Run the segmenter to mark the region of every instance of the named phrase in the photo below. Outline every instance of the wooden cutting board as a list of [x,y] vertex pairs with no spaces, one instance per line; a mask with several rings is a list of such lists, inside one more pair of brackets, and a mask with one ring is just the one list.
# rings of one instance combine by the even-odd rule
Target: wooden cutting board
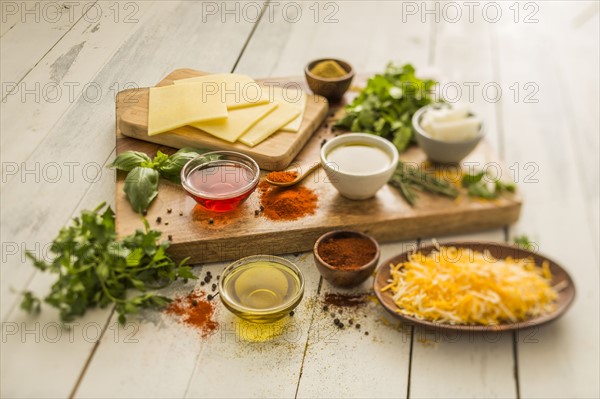
[[[252,157],[263,170],[280,170],[285,168],[290,164],[325,118],[328,110],[327,100],[320,96],[308,95],[302,124],[298,132],[288,132],[280,131],[254,147],[249,147],[241,143],[229,143],[189,126],[181,127],[170,132],[152,136],[147,136],[149,88],[128,89],[122,92],[123,97],[117,120],[121,133],[126,136],[163,145],[174,148],[190,147],[237,151]],[[176,80],[205,75],[208,73],[189,69],[179,69],[174,71],[157,84],[157,86],[171,85]],[[299,86],[290,80],[291,89]],[[261,82],[270,83],[270,79]]]
[[[295,221],[273,221],[254,213],[259,207],[259,194],[257,190],[238,210],[223,214],[210,213],[197,206],[180,186],[161,179],[158,195],[148,211],[147,217],[151,227],[162,231],[166,240],[170,235],[173,243],[169,251],[176,258],[190,257],[193,263],[231,260],[256,254],[277,254],[294,253],[312,250],[315,241],[323,233],[337,229],[355,229],[372,235],[381,242],[405,240],[420,237],[437,237],[450,234],[472,232],[503,226],[515,222],[519,217],[521,201],[518,193],[490,201],[469,198],[465,193],[455,200],[425,193],[419,194],[416,206],[410,207],[392,186],[384,186],[374,198],[362,201],[352,201],[340,196],[332,185],[326,182],[324,171],[320,169],[302,183],[316,192],[319,198],[318,208],[315,214]],[[319,128],[291,165],[304,169],[318,161],[321,143],[337,134],[330,129],[332,122],[344,113],[339,106],[333,108],[334,114]],[[133,212],[123,192],[124,173],[119,172],[117,179],[116,200],[116,229],[121,236],[143,228],[141,217]],[[153,157],[158,149],[169,154],[175,149],[123,136],[117,123],[117,153],[132,150],[142,151]],[[482,167],[487,163],[501,163],[487,142],[483,141],[465,161],[478,163]],[[427,159],[419,148],[413,147],[401,154],[402,161],[422,163]],[[117,97],[117,122],[126,107],[127,92],[121,92]],[[295,81],[303,82],[302,78],[278,79],[283,82]],[[509,181],[511,175],[504,171],[503,177]]]

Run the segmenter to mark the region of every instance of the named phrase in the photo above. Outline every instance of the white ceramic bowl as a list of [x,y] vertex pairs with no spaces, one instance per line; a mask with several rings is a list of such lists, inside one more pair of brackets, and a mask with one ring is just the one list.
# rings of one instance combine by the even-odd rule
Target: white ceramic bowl
[[472,139],[461,141],[445,141],[433,138],[421,127],[420,123],[422,117],[427,110],[434,107],[434,105],[429,105],[421,108],[413,115],[412,122],[413,129],[415,134],[415,138],[418,144],[431,161],[449,164],[458,163],[465,158],[468,154],[472,152],[484,136],[484,126],[481,122],[479,133]]
[[[391,142],[376,135],[361,133],[348,133],[336,137],[328,141],[321,149],[321,162],[326,173],[329,181],[344,197],[354,200],[363,200],[374,196],[380,188],[388,182],[395,170],[399,161],[399,155],[397,149]],[[392,160],[387,168],[373,173],[349,173],[338,170],[337,165],[327,161],[328,154],[335,148],[346,143],[363,144],[374,146],[384,151]],[[357,158],[356,162],[361,162]]]

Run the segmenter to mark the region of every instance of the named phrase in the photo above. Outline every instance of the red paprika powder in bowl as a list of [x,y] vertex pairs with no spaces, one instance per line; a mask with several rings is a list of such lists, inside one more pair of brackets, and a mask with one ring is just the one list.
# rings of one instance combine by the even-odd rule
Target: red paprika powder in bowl
[[359,285],[372,275],[378,263],[380,256],[380,249],[376,240],[370,236],[356,231],[342,230],[337,230],[325,234],[318,239],[314,246],[313,253],[316,266],[323,277],[334,286],[343,287],[351,287]]

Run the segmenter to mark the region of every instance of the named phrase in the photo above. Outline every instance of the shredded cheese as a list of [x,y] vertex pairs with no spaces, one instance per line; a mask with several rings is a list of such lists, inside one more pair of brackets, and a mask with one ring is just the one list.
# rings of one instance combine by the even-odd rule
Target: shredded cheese
[[415,317],[424,320],[453,324],[468,324],[495,325],[505,322],[517,322],[549,312],[554,309],[557,292],[550,285],[552,277],[547,260],[539,268],[532,258],[516,259],[509,257],[505,259],[496,259],[488,252],[478,252],[466,248],[446,247],[440,247],[425,256],[419,252],[409,255],[409,261],[390,266],[391,277],[388,284],[381,291],[391,291],[398,313]]

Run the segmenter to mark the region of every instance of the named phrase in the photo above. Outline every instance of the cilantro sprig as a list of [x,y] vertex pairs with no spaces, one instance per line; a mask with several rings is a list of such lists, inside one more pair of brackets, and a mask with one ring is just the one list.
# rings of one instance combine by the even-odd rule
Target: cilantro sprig
[[[115,213],[103,203],[92,211],[83,211],[79,217],[74,218],[72,224],[61,229],[51,245],[50,251],[57,256],[50,262],[36,258],[30,251],[25,254],[40,271],[56,274],[57,278],[42,301],[59,310],[61,320],[65,323],[85,314],[88,309],[98,307],[103,308],[114,304],[120,323],[125,323],[127,315],[134,314],[145,308],[161,308],[170,302],[169,298],[156,294],[154,290],[165,287],[178,279],[196,279],[190,267],[186,265],[187,259],[177,263],[166,253],[170,241],[159,241],[162,232],[151,230],[145,220],[145,231],[140,230],[119,240],[115,230]],[[20,307],[29,312],[39,312],[41,300],[30,292],[25,292]]]

